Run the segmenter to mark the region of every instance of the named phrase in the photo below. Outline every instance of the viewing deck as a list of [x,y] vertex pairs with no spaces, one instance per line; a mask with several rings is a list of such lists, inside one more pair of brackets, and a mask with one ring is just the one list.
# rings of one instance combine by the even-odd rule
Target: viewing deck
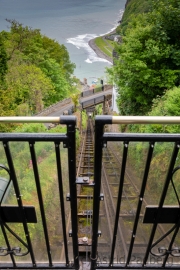
[[135,124],[180,124],[180,117],[98,116],[93,121],[89,115],[86,131],[82,133],[80,150],[76,150],[76,117],[63,115],[55,117],[0,117],[0,123],[54,123],[66,126],[66,133],[0,133],[1,144],[0,149],[1,156],[0,163],[0,220],[1,224],[0,239],[0,269],[148,269],[180,269],[180,236],[179,232],[180,220],[180,187],[179,183],[180,155],[180,134],[130,133],[113,132],[114,125]]

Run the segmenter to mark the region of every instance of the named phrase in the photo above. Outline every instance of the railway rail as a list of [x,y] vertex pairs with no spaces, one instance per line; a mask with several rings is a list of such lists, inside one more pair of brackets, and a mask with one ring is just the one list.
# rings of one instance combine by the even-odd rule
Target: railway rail
[[[118,228],[117,242],[115,250],[115,258],[118,262],[119,257],[119,253],[121,258],[128,258],[128,251],[130,244],[130,240],[134,223],[137,205],[139,197],[140,189],[140,185],[136,176],[131,174],[131,169],[128,165],[125,173],[124,188],[123,188],[121,208],[119,221]],[[114,224],[115,214],[118,195],[119,182],[120,176],[120,169],[122,161],[122,156],[118,153],[122,152],[120,143],[116,143],[110,142],[107,148],[104,148],[103,155],[103,163],[102,168],[103,172],[102,179],[102,190],[104,194],[105,201],[108,206],[105,214],[108,222],[108,227],[110,228],[109,224]],[[148,233],[146,228],[142,226],[138,237],[134,245],[133,256],[140,257],[144,254],[147,244]],[[144,215],[146,206],[149,205],[148,199],[144,198],[142,207],[140,215],[140,223],[141,225]],[[158,229],[160,235],[166,233],[164,228],[160,223]],[[165,246],[171,240],[168,236],[164,242]],[[109,238],[112,243],[112,231]]]
[[[121,172],[120,169],[122,161],[122,152],[121,143],[108,142],[108,147],[103,149],[102,173],[101,186],[102,202],[100,207],[99,222],[100,229],[99,234],[98,249],[97,266],[99,261],[105,260],[108,264],[110,260],[109,256],[110,250],[110,246],[113,240],[113,227],[115,220],[117,200],[118,196],[119,182]],[[90,256],[92,231],[91,224],[93,213],[92,205],[93,199],[93,175],[94,141],[94,134],[93,121],[89,117],[87,124],[87,129],[83,134],[82,144],[78,156],[78,160],[79,164],[77,170],[77,177],[85,177],[85,182],[78,188],[78,194],[79,206],[78,210],[79,230],[78,234],[80,246],[79,250],[81,255]],[[135,175],[132,175],[131,169],[128,165],[125,173],[124,186],[122,196],[121,211],[120,211],[114,258],[117,262],[128,257],[128,253],[131,243],[131,237],[136,214],[136,210],[139,198],[140,188],[140,183]],[[139,217],[139,232],[133,247],[133,254],[129,260],[133,260],[134,256],[140,258],[142,257],[146,250],[149,233],[146,226],[141,226],[144,215],[146,206],[151,202],[144,198],[142,208]],[[163,226],[159,223],[158,230],[160,235],[165,234],[166,232]],[[163,242],[166,246],[171,239],[168,236]],[[83,244],[83,238],[85,242]]]
[[[91,246],[91,242],[90,240],[92,236],[91,223],[93,213],[92,209],[93,189],[93,179],[94,137],[93,122],[90,117],[87,122],[87,129],[83,133],[82,140],[77,160],[78,161],[77,174],[77,178],[81,177],[85,179],[83,184],[79,185],[78,192],[78,214],[79,228],[78,235],[81,246],[79,250],[81,254],[87,253],[90,254]],[[103,200],[100,211],[100,221],[101,237],[98,242],[98,246],[101,250],[98,258],[104,257],[108,258],[110,243],[112,243],[113,236],[112,232],[116,209],[117,192],[119,183],[119,169],[122,159],[116,152],[115,146],[112,142],[108,147],[104,149],[102,172],[102,184],[101,188]],[[120,222],[118,226],[118,233],[117,237],[118,239],[116,247],[115,257],[118,259],[119,253],[123,257],[128,255],[128,244],[129,234],[131,230],[127,224],[131,222],[135,215],[134,203],[138,198],[139,191],[137,187],[130,177],[127,171],[126,173],[126,180],[124,184],[125,187],[123,191],[123,209],[120,215]],[[143,241],[136,244],[137,248],[137,253],[141,251],[145,245]],[[143,235],[144,242],[146,238],[145,235]],[[84,248],[83,246],[82,239],[84,239]]]
[[[85,183],[79,186],[78,193],[79,206],[78,210],[79,229],[78,236],[81,242],[82,239],[87,240],[88,248],[80,247],[80,255],[87,251],[90,255],[90,247],[91,245],[90,240],[92,235],[91,229],[92,209],[93,189],[93,185],[91,185],[91,180],[93,183],[93,166],[94,150],[93,152],[94,144],[94,133],[92,120],[89,118],[87,122],[87,130],[83,133],[83,137],[80,149],[78,155],[78,160],[77,177],[84,177],[86,182],[89,177],[90,184]],[[99,256],[100,260],[102,256],[108,258],[109,251],[109,247],[113,237],[112,232],[112,225],[114,222],[116,207],[117,189],[119,182],[119,169],[121,161],[121,157],[116,154],[113,143],[111,145],[104,149],[103,161],[102,187],[101,185],[102,194],[104,194],[104,200],[101,205],[100,214],[101,239],[98,242],[98,247],[102,247]],[[133,204],[136,199],[137,201],[137,195],[139,191],[126,171],[126,177],[125,188],[123,192],[124,208],[120,217],[120,222],[118,226],[118,233],[117,238],[118,238],[115,257],[118,258],[119,254],[123,257],[127,257],[128,251],[128,236],[130,229],[128,228],[126,223],[131,221],[134,217],[134,211]],[[139,252],[139,246],[142,250],[144,242],[137,245]]]
[[[81,147],[76,156],[76,142],[75,138],[76,122],[75,117],[62,116],[51,119],[56,123],[66,124],[67,133],[57,134],[1,134],[1,159],[4,164],[8,163],[8,168],[4,166],[10,177],[8,183],[12,182],[14,189],[11,193],[10,204],[6,210],[2,202],[3,219],[1,223],[4,239],[4,247],[0,248],[1,259],[0,264],[2,269],[79,269],[80,257],[85,255],[85,261],[91,261],[91,270],[100,269],[128,269],[132,268],[141,269],[156,268],[167,269],[169,256],[173,261],[173,268],[179,269],[178,255],[180,255],[179,240],[179,218],[180,200],[178,196],[178,187],[173,186],[179,183],[177,173],[175,181],[171,180],[180,168],[179,163],[180,158],[179,147],[180,149],[179,134],[140,134],[110,133],[104,132],[103,128],[112,123],[118,123],[122,121],[120,117],[102,116],[96,116],[95,126],[90,116],[87,122],[87,129],[81,135]],[[161,157],[165,153],[168,159],[164,173],[161,179],[159,191],[155,193],[152,185],[152,177],[157,178],[157,171],[149,177],[150,172],[157,166],[158,153]],[[23,224],[22,230],[18,230],[18,234],[26,237],[27,244],[14,233],[10,237],[6,230],[8,222]],[[22,122],[27,121],[49,123],[50,118],[26,118],[21,117],[13,120]],[[26,186],[33,181],[32,190],[33,206],[26,205],[28,201],[29,191]],[[18,211],[23,221],[11,216],[12,206]],[[139,150],[139,144],[131,148],[136,142],[141,144],[138,163],[135,157],[135,150]],[[46,169],[48,163],[48,173],[52,172],[52,176],[42,175],[42,169]],[[27,219],[25,212],[32,208],[31,219]],[[153,206],[156,212],[151,213],[153,209],[149,204],[159,201],[158,205]],[[161,153],[156,146],[161,148],[166,146],[166,152]],[[176,210],[169,221],[167,213]],[[152,254],[156,259],[153,266],[150,260]],[[165,205],[174,196],[172,203],[177,205]],[[41,190],[41,183],[48,186]],[[1,180],[3,186],[5,177],[3,174]],[[155,179],[154,184],[159,184],[159,179]],[[67,193],[65,202],[63,189]],[[152,121],[165,121],[158,118]],[[10,121],[10,119],[3,118],[2,121]],[[19,155],[18,148],[23,152]],[[53,191],[50,197],[49,189]],[[156,200],[152,197],[154,191]],[[23,252],[26,247],[28,253]],[[171,192],[167,195],[170,186]],[[141,173],[137,172],[139,166]],[[27,225],[34,222],[33,226]],[[16,229],[16,224],[11,226]],[[34,228],[39,229],[33,232]],[[42,236],[38,232],[42,231]],[[162,221],[166,224],[161,225]],[[12,240],[13,235],[16,239]],[[25,257],[29,253],[29,257]]]

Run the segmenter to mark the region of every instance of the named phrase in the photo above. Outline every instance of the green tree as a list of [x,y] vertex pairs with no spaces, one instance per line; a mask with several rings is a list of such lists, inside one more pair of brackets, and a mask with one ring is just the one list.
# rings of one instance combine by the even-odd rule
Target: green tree
[[4,45],[3,40],[0,34],[0,84],[1,86],[3,82],[4,83],[5,74],[7,73],[7,56]]
[[65,76],[67,80],[70,80],[70,76],[71,76],[75,68],[75,64],[71,63],[68,52],[65,46],[60,44],[56,41],[45,36],[41,35],[40,30],[38,29],[32,29],[31,27],[25,26],[25,27],[20,23],[15,20],[7,20],[11,25],[10,30],[11,28],[11,46],[10,57],[12,57],[14,52],[18,50],[24,54],[28,58],[24,58],[31,61],[32,63],[37,64],[45,59],[49,58],[53,59],[60,65],[61,69]]
[[62,100],[67,97],[70,91],[70,85],[67,80],[61,67],[54,59],[48,58],[49,59],[44,59],[44,61],[40,63],[39,67],[40,67],[44,74],[51,80],[54,87],[54,91],[52,95],[46,99],[46,105],[49,105],[58,101]]
[[42,46],[41,43],[41,37],[40,30],[38,29],[32,29],[31,27],[25,26],[15,20],[9,20],[7,19],[5,20],[11,24],[10,29],[10,33],[8,34],[7,35],[5,31],[3,31],[3,35],[6,35],[7,40],[6,41],[6,45],[9,59],[13,58],[14,54],[18,51],[24,54],[25,55],[27,55],[33,52],[34,54],[39,51]]
[[[15,115],[15,111],[12,108],[11,104],[14,104],[14,98],[11,92],[12,91],[7,91],[7,89],[0,89],[0,116],[13,116]],[[6,124],[0,124],[0,132],[7,132],[11,131],[14,127],[16,125],[9,123],[8,125]]]
[[8,89],[5,91],[10,91],[13,97],[14,97],[14,101],[11,105],[11,109],[18,111],[18,106],[23,104],[27,104],[29,108],[29,113],[36,113],[42,110],[44,106],[44,102],[45,104],[50,97],[54,95],[54,88],[50,80],[44,74],[41,69],[33,65],[20,64],[22,65],[10,65],[8,74],[6,75]]
[[78,93],[74,93],[70,95],[71,98],[74,105],[74,111],[76,112],[78,104],[79,104],[79,97],[80,93],[76,92]]
[[[172,89],[168,90],[166,90],[162,96],[157,96],[154,100],[153,98],[152,107],[150,111],[149,110],[148,116],[180,116],[180,87],[173,87]],[[149,125],[134,125],[129,128],[133,132],[154,133],[179,133],[180,131],[180,125],[169,124],[165,125],[157,124],[153,124]]]
[[75,64],[70,62],[70,60],[68,52],[66,48],[62,43],[61,45],[56,41],[51,39],[45,36],[43,36],[42,41],[43,47],[47,52],[50,58],[54,59],[60,66],[61,68],[61,73],[62,71],[68,81],[70,81],[71,76],[73,73],[75,66]]
[[32,64],[40,68],[49,79],[51,80],[55,90],[53,97],[47,101],[47,105],[49,105],[60,100],[67,97],[68,94],[73,81],[71,76],[74,70],[75,65],[70,62],[69,55],[65,46],[60,44],[54,40],[42,35],[41,34],[39,29],[33,29],[29,27],[23,25],[15,20],[6,20],[11,24],[10,29],[10,33],[3,32],[4,39],[6,40],[6,49],[10,61],[17,61],[17,54],[19,64],[24,64],[24,63],[28,65]]
[[[158,0],[154,5],[154,11],[146,14],[140,15],[129,24],[124,37],[123,35],[123,43],[117,46],[116,50],[117,50],[119,57],[110,73],[113,77],[114,81],[119,89],[118,101],[120,113],[125,115],[130,114],[136,115],[139,114],[146,114],[151,107],[153,98],[154,98],[158,95],[163,95],[164,90],[172,88],[175,85],[179,85],[180,67],[180,52],[179,54],[180,39],[174,37],[178,35],[178,30],[180,26],[180,10],[177,6],[177,2],[173,0],[168,0],[162,1]],[[177,34],[174,36],[173,31]]]
[[[163,96],[157,98],[153,100],[153,103],[151,111],[149,113],[150,116],[180,116],[180,87],[175,87],[171,89],[166,91]],[[180,126],[178,125],[146,125],[148,126],[143,126],[141,129],[145,132],[160,132],[173,133],[180,132]]]
[[138,15],[140,14],[149,12],[152,8],[152,4],[153,0],[127,0],[126,3],[125,10],[123,14],[122,21],[121,19],[121,24],[118,26],[116,31],[120,34],[125,33],[126,29],[127,29],[128,25],[131,21],[133,19]]

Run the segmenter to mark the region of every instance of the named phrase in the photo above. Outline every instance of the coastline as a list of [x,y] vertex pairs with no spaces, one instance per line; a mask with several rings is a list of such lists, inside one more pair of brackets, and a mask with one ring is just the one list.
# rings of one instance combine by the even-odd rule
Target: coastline
[[102,52],[99,48],[100,47],[97,47],[94,41],[94,39],[90,39],[92,40],[89,40],[88,44],[94,51],[97,55],[99,57],[105,59],[111,63],[113,64],[113,59]]

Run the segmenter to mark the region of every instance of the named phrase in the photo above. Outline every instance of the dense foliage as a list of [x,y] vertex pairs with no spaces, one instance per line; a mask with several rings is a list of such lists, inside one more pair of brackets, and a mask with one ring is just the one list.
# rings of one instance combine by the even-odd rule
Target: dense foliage
[[[116,62],[116,66],[111,70],[111,74],[118,88],[119,94],[118,100],[120,113],[126,115],[172,116],[180,116],[180,41],[179,37],[180,21],[180,0],[158,0],[154,1],[140,0],[129,0],[124,14],[122,23],[118,30],[121,33],[123,42],[117,46],[118,55],[119,59]],[[151,198],[153,204],[160,199],[158,196],[162,191],[173,149],[173,143],[161,143],[156,142],[150,168],[151,168],[148,178],[147,187],[147,193]],[[147,160],[148,144],[139,142],[130,145],[128,154],[130,161],[134,168],[133,172],[135,176],[143,175],[145,166],[144,160]],[[152,124],[150,125],[136,125],[126,126],[125,129],[131,132],[158,133],[180,133],[180,125],[168,125]],[[165,204],[177,204],[177,199],[170,183],[165,201]],[[174,184],[178,193],[180,187],[178,174],[174,178]],[[179,155],[178,155],[175,167],[179,164]],[[149,13],[142,14],[147,11],[148,6]]]
[[69,55],[65,46],[60,44],[56,41],[42,35],[38,29],[32,29],[14,20],[7,20],[10,24],[10,32],[2,31],[0,35],[0,105],[1,103],[0,115],[30,115],[38,112],[44,108],[52,104],[69,96],[72,88],[73,82],[72,76],[75,65],[70,62]]
[[120,113],[124,115],[145,115],[151,109],[152,101],[157,95],[162,96],[165,90],[171,89],[175,86],[179,86],[180,82],[180,41],[179,37],[180,21],[180,0],[158,0],[154,2],[152,11],[145,14],[140,14],[129,23],[124,35],[122,44],[117,45],[118,58],[114,67],[110,72],[119,90],[118,102]]
[[4,46],[3,41],[0,35],[0,84],[2,85],[4,82],[5,75],[7,71],[7,56]]
[[[171,89],[166,91],[165,91],[164,95],[160,96],[158,96],[154,99],[152,103],[152,107],[149,113],[147,114],[150,116],[179,116],[180,114],[180,87],[175,87]],[[166,125],[156,124],[153,124],[149,125],[135,125],[130,129],[136,132],[155,133],[179,133],[180,131],[180,125],[171,125],[173,124]]]
[[118,34],[119,33],[123,33],[125,32],[129,22],[139,14],[145,13],[150,11],[152,7],[152,4],[153,0],[127,0],[124,13],[122,19],[121,23],[117,29]]

